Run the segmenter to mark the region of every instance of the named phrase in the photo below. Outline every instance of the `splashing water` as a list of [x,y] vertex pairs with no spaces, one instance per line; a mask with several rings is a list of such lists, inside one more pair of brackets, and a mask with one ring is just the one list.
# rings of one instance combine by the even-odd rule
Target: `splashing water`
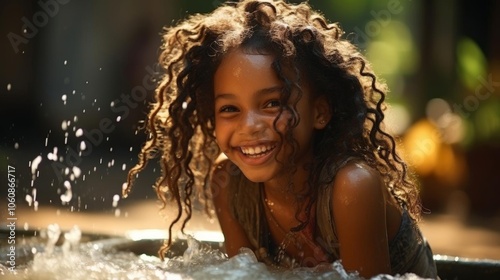
[[[17,274],[9,274],[0,263],[0,274],[3,279],[73,279],[77,280],[84,279],[205,279],[332,279],[342,279],[357,280],[364,279],[354,274],[347,273],[343,268],[340,262],[311,268],[298,268],[291,270],[279,270],[268,267],[263,263],[259,262],[253,252],[247,248],[242,248],[236,256],[229,258],[219,250],[213,249],[207,244],[199,241],[187,235],[187,243],[188,247],[182,255],[166,259],[162,262],[158,257],[146,255],[136,255],[130,252],[118,251],[106,243],[113,244],[113,239],[91,242],[80,244],[81,232],[77,226],[64,234],[64,243],[61,250],[55,246],[62,231],[56,223],[48,226],[46,233],[48,239],[44,251],[36,253],[33,260],[26,265],[18,267]],[[423,279],[413,274],[406,274],[402,276],[379,275],[371,279],[379,280],[386,279]]]
[[53,253],[55,246],[59,238],[61,232],[60,228],[58,224],[51,224],[50,226],[49,224],[47,231],[47,235],[48,239],[47,244],[45,249],[47,254],[49,254],[49,255]]
[[81,232],[78,226],[74,226],[70,231],[64,234],[65,241],[64,242],[62,246],[63,253],[66,254],[73,250],[77,250],[81,237]]

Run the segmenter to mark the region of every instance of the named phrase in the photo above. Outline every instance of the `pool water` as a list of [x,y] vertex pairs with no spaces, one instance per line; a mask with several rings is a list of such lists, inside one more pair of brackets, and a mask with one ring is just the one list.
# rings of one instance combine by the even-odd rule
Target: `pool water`
[[[299,268],[291,270],[281,271],[269,267],[258,261],[250,249],[243,248],[238,255],[228,259],[223,252],[195,239],[189,235],[185,241],[187,248],[176,256],[161,261],[158,257],[146,254],[138,254],[123,249],[123,239],[110,239],[93,242],[78,243],[78,239],[81,235],[76,227],[63,235],[65,240],[61,246],[53,246],[61,233],[54,225],[47,233],[47,240],[44,249],[36,249],[32,259],[25,264],[16,267],[16,274],[11,273],[4,264],[0,264],[0,279],[81,279],[205,279],[352,279],[363,279],[354,274],[346,273],[339,262],[314,268]],[[372,279],[422,279],[412,274],[407,274],[402,276],[394,277],[386,275],[380,275]]]

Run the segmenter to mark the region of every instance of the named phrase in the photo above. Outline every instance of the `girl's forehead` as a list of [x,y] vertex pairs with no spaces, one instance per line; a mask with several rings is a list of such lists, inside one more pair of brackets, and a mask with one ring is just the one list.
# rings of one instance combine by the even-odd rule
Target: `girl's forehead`
[[255,54],[249,54],[245,53],[241,50],[235,50],[224,57],[214,75],[214,89],[216,95],[220,93],[249,92],[257,90],[261,87],[273,87],[280,86],[282,82],[278,77],[273,69],[272,69],[273,57],[269,55]]
[[274,56],[270,54],[260,53],[252,51],[247,50],[242,48],[238,48],[229,52],[223,57],[221,62],[218,68],[225,67],[232,67],[236,70],[240,69],[243,65],[255,67],[271,67],[272,63],[274,60]]
[[290,80],[295,80],[295,78],[300,71],[298,68],[292,67],[293,63],[288,63],[283,59],[279,59],[279,74],[273,64],[278,63],[276,60],[277,56],[270,50],[262,47],[258,48],[249,46],[240,46],[230,50],[222,56],[219,64],[216,70],[216,74],[222,67],[233,67],[233,71],[236,73],[240,73],[244,71],[244,67],[260,67],[261,69],[268,68],[274,76],[283,76]]

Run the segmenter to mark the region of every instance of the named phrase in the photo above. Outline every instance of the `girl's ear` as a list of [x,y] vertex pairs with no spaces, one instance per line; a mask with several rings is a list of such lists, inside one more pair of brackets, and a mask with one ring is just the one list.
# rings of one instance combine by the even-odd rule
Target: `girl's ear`
[[332,115],[332,111],[331,110],[330,105],[327,99],[324,95],[317,97],[314,104],[314,127],[319,130],[324,129],[327,125],[331,119]]

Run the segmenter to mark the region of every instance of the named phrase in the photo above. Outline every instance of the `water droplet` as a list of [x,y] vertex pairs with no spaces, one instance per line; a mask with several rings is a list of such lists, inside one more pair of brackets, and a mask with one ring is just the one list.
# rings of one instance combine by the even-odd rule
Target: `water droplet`
[[64,60],[64,65],[67,65],[67,60]]
[[121,118],[121,116],[119,116],[116,118],[116,122],[120,122]]
[[61,127],[63,131],[67,130],[68,126],[68,124],[66,120],[62,120],[64,121],[62,122]]
[[57,161],[57,157],[58,149],[59,148],[55,147],[54,146],[53,151],[52,153],[48,153],[47,158],[50,160]]
[[7,86],[7,91],[10,91],[12,87],[10,83],[8,83]]
[[82,151],[86,150],[87,146],[86,148],[86,145],[85,141],[81,141],[80,146],[80,150]]
[[120,201],[120,196],[117,194],[116,193],[113,197],[112,207],[113,205],[113,207],[117,207],[118,203],[119,199]]
[[126,164],[124,164],[126,163],[122,164],[122,170],[125,171],[126,169]]
[[31,169],[32,175],[35,175],[36,171],[38,167],[38,166],[42,160],[42,158],[40,155],[36,157],[33,161],[31,165]]
[[74,165],[72,169],[74,176],[75,174],[76,178],[79,178],[81,174],[81,169],[79,167],[75,166]]
[[76,129],[75,136],[77,137],[81,137],[83,135],[83,131],[80,127],[77,131]]
[[19,147],[19,143],[16,142],[14,145],[14,148],[17,150]]
[[28,204],[29,207],[30,205],[30,208],[33,201],[32,197],[28,194],[27,194],[25,198],[25,199]]

